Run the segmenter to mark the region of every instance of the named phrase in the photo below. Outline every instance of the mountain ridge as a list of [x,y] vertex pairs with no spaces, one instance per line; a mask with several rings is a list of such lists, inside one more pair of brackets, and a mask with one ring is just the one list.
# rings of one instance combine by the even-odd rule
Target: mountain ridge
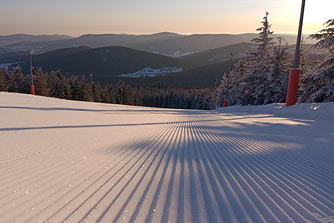
[[[173,66],[179,66],[180,64],[178,60],[165,56],[137,50],[120,46],[113,46],[109,47],[93,48],[85,47],[69,48],[53,51],[38,55],[34,55],[34,66],[39,67],[46,71],[59,70],[65,73],[69,73],[78,75],[85,74],[94,73],[97,78],[100,76],[113,77],[123,73],[129,73],[134,72],[149,66],[153,68],[157,68]],[[26,71],[29,66],[28,61],[27,59],[23,65]]]
[[[140,35],[126,34],[86,34],[78,37],[65,39],[58,39],[47,41],[22,41],[1,45],[10,51],[25,51],[32,48],[37,53],[42,53],[53,50],[72,47],[85,46],[95,48],[110,46],[121,46],[170,56],[177,56],[196,53],[202,51],[216,48],[243,42],[249,42],[259,34],[254,33],[236,34],[196,34],[186,35],[168,32],[160,32],[160,33]],[[296,35],[273,34],[274,38],[283,36],[286,41],[290,44],[295,44]],[[312,40],[306,40],[309,42]]]

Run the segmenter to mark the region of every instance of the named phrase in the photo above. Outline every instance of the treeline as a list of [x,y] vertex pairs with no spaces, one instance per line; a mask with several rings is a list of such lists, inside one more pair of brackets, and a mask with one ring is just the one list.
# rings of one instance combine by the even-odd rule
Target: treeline
[[[33,70],[33,79],[35,87],[35,94],[38,95],[66,99],[70,100],[89,101],[130,105],[167,108],[196,109],[207,110],[215,108],[215,89],[201,88],[196,89],[190,88],[172,88],[159,86],[139,87],[132,87],[121,81],[117,85],[107,84],[103,85],[98,83],[92,82],[83,76],[65,76],[58,72],[45,73],[42,69]],[[30,93],[31,79],[31,75],[24,75],[19,67],[18,69],[10,71],[11,70],[0,69],[0,91],[16,92],[21,93]]]
[[[256,29],[259,33],[258,37],[252,40],[254,44],[254,49],[247,52],[235,65],[231,73],[223,75],[217,94],[217,103],[221,105],[226,101],[231,105],[235,104],[248,105],[259,105],[273,103],[285,103],[289,76],[289,71],[292,67],[293,55],[290,55],[287,51],[288,46],[284,42],[282,38],[275,42],[272,37],[273,32],[270,24],[268,20],[268,12],[263,19],[261,28]],[[314,46],[327,50],[328,54],[326,58],[317,65],[310,67],[305,63],[307,55],[302,51],[299,59],[300,63],[299,67],[300,71],[300,81],[298,95],[299,102],[325,102],[334,101],[334,18],[325,22],[326,28],[316,34],[310,36],[319,42]]]

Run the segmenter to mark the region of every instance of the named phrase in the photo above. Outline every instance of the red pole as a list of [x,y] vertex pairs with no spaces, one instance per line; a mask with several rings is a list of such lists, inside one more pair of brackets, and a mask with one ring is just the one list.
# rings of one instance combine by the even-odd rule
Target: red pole
[[224,100],[224,107],[227,107],[228,105],[228,104],[227,100]]
[[290,106],[296,104],[296,99],[298,88],[299,76],[299,72],[301,72],[297,69],[291,69],[290,72],[289,82],[287,95],[286,102],[286,106]]
[[35,95],[35,86],[33,85],[31,85],[31,94],[34,95]]
[[305,5],[305,1],[307,0],[302,0],[301,12],[300,15],[298,32],[297,39],[295,55],[293,68],[290,72],[289,82],[287,95],[286,102],[286,106],[290,106],[296,104],[296,98],[298,89],[299,73],[298,67],[299,67],[300,46],[302,31],[304,13]]
[[35,95],[35,88],[33,78],[32,62],[32,50],[29,50],[30,62],[30,68],[31,82],[31,94],[34,95]]

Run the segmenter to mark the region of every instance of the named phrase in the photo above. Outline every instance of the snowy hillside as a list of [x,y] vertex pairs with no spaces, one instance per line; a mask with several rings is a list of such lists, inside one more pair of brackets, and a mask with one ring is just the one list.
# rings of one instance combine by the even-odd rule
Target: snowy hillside
[[188,222],[334,222],[334,103],[314,104],[302,104],[287,108],[278,104],[262,106],[236,106],[208,111],[162,109],[71,101],[35,96],[1,92],[0,100],[0,222]]
[[163,76],[167,74],[172,73],[182,72],[184,68],[180,67],[181,68],[173,67],[166,67],[155,69],[150,67],[146,67],[134,73],[122,74],[118,76],[121,77],[128,77],[132,78],[143,77],[154,77],[159,75],[163,75]]

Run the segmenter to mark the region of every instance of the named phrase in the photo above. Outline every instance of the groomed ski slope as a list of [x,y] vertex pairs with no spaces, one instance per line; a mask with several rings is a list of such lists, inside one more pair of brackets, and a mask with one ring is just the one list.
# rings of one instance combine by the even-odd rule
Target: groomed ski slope
[[197,222],[334,222],[334,103],[314,104],[302,104],[287,108],[282,105],[252,106],[235,106],[214,111],[202,111],[148,108],[72,101],[35,96],[1,92],[0,97],[0,222]]

